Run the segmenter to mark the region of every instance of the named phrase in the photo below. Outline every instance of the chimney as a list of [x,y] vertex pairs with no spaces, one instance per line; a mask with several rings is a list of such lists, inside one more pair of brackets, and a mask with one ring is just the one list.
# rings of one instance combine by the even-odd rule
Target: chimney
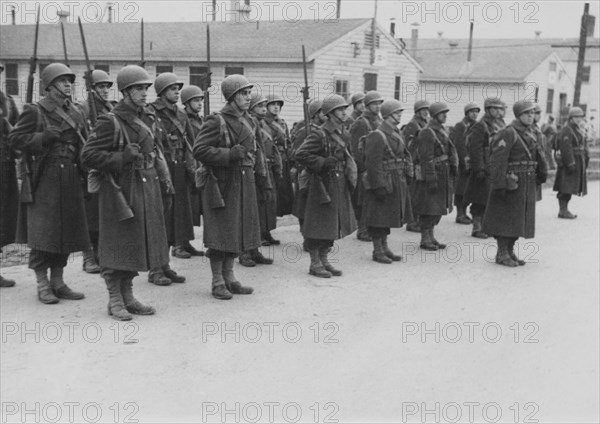
[[12,25],[16,25],[16,16],[15,14],[16,12],[14,4],[12,7],[11,5],[11,17]]
[[438,39],[442,39],[443,37],[443,31],[438,31],[437,33],[438,35]]
[[341,0],[337,0],[336,9],[336,19],[338,19],[339,21],[341,14]]
[[66,23],[68,18],[70,14],[68,11],[60,10],[58,12],[57,10],[57,15],[59,18],[59,22],[63,22]]
[[396,18],[391,18],[390,21],[390,34],[394,39],[395,37],[395,30],[396,26],[394,20]]
[[541,31],[537,30],[539,31],[535,31],[535,39],[540,39],[541,37]]
[[418,29],[419,23],[415,22],[410,25],[414,27],[411,31],[411,49],[410,47],[411,54],[416,61],[417,54],[418,40],[418,36],[419,32]]
[[107,4],[108,14],[108,23],[112,23],[112,12],[113,4],[112,2],[108,2]]

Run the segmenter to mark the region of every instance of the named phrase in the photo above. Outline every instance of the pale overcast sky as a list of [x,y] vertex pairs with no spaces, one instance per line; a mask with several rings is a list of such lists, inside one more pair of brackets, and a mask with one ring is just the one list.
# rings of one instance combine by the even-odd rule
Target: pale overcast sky
[[[557,37],[579,37],[579,28],[584,2],[572,1],[427,1],[378,0],[377,21],[388,29],[391,18],[395,18],[397,36],[409,39],[413,22],[419,23],[420,37],[437,37],[437,33],[442,31],[444,38],[468,38],[470,17],[475,21],[475,36],[479,38],[533,38],[536,31],[541,31],[542,38]],[[210,20],[211,1],[120,1],[114,2],[114,20],[120,22],[138,22],[142,17],[146,21],[197,21]],[[42,6],[42,23],[56,22],[56,10],[60,8],[71,11],[70,22],[75,22],[79,15],[84,22],[97,22],[101,19],[106,20],[106,1],[1,1],[0,15],[0,25],[11,23],[10,8],[15,6],[17,23],[34,23],[36,3]],[[253,8],[248,21],[279,19],[293,21],[299,19],[317,19],[321,21],[335,18],[336,0],[267,1],[252,1]],[[342,0],[341,18],[362,18],[374,16],[375,0]],[[231,1],[218,1],[218,20],[225,20],[231,8]],[[590,1],[590,13],[598,18],[600,1]],[[596,23],[594,36],[598,37],[600,26]]]

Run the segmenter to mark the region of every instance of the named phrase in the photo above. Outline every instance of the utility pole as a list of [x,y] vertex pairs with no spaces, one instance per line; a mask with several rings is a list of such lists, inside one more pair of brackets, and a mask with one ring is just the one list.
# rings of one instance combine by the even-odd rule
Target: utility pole
[[374,10],[374,14],[372,22],[372,39],[371,52],[370,63],[372,66],[375,62],[376,51],[377,29],[377,22],[376,24],[378,6],[378,2],[379,1],[375,0]]
[[581,19],[578,59],[577,66],[575,86],[573,102],[573,106],[580,106],[580,100],[581,88],[583,73],[586,45],[587,30],[589,11],[589,3],[585,3],[584,8],[584,12]]
[[341,0],[337,0],[336,9],[336,19],[339,20],[341,16]]

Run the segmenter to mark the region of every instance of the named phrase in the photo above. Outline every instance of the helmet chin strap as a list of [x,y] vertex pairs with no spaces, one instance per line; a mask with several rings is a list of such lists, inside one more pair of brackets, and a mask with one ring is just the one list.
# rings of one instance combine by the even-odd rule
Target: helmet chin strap
[[71,96],[64,93],[58,86],[53,83],[49,86],[55,89],[50,91],[51,93],[55,93],[53,95],[53,97],[63,100],[65,99],[69,99],[72,97]]

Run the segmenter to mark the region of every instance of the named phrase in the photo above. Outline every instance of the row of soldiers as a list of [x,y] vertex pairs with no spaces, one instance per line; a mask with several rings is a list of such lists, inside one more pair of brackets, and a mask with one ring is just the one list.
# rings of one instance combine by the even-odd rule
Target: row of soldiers
[[[47,95],[35,105],[27,105],[14,128],[5,134],[9,151],[24,154],[33,172],[33,199],[22,203],[18,228],[31,249],[29,266],[35,271],[40,302],[57,303],[59,298],[80,299],[84,296],[70,289],[61,277],[69,252],[86,251],[92,245],[109,292],[109,313],[121,320],[131,319],[131,314],[152,314],[155,310],[133,297],[132,281],[139,271],[149,271],[149,281],[163,286],[186,280],[169,267],[168,250],[180,257],[203,254],[188,243],[193,239],[195,190],[199,189],[204,220],[204,240],[212,272],[212,295],[218,299],[229,299],[235,294],[251,294],[254,289],[242,285],[234,275],[234,260],[238,255],[242,264],[273,263],[257,250],[263,243],[277,244],[269,232],[275,228],[276,216],[292,212],[299,218],[305,248],[310,254],[309,274],[325,278],[343,274],[327,260],[333,242],[359,229],[359,238],[373,241],[373,261],[388,264],[402,259],[388,248],[390,229],[413,223],[421,231],[421,248],[434,251],[446,247],[434,236],[434,228],[456,203],[461,223],[466,221],[466,205],[471,203],[474,237],[493,235],[498,241],[497,263],[511,267],[525,264],[515,256],[514,243],[518,237],[534,237],[535,196],[547,173],[542,152],[543,140],[533,124],[536,104],[519,100],[513,107],[516,120],[505,127],[502,118],[506,106],[498,99],[486,99],[484,117],[477,122],[478,105],[465,107],[465,119],[449,132],[445,124],[449,108],[445,103],[416,102],[414,118],[402,130],[398,128],[404,108],[397,100],[384,100],[376,91],[352,96],[353,116],[345,114],[349,104],[339,94],[309,103],[309,121],[296,124],[291,133],[279,115],[284,103],[282,97],[262,97],[242,75],[227,76],[221,86],[227,105],[218,113],[199,119],[203,92],[196,86],[185,87],[173,73],[160,74],[154,82],[140,66],[126,66],[117,74],[117,85],[124,98],[113,107],[106,97],[112,83],[102,71],[94,71],[96,109],[101,113],[94,128],[87,126],[86,111],[69,101],[75,76],[66,65],[52,64],[45,68],[41,77]],[[585,181],[586,151],[576,129],[582,112],[573,107],[570,125],[558,137],[562,157],[556,184],[561,202],[571,194],[582,194]],[[581,181],[575,193],[564,185],[575,174]],[[153,83],[159,99],[147,106],[147,92]],[[466,179],[466,190],[453,196],[461,178]],[[98,215],[96,228],[91,223],[94,210]],[[186,109],[182,111],[176,105],[180,97]]]

